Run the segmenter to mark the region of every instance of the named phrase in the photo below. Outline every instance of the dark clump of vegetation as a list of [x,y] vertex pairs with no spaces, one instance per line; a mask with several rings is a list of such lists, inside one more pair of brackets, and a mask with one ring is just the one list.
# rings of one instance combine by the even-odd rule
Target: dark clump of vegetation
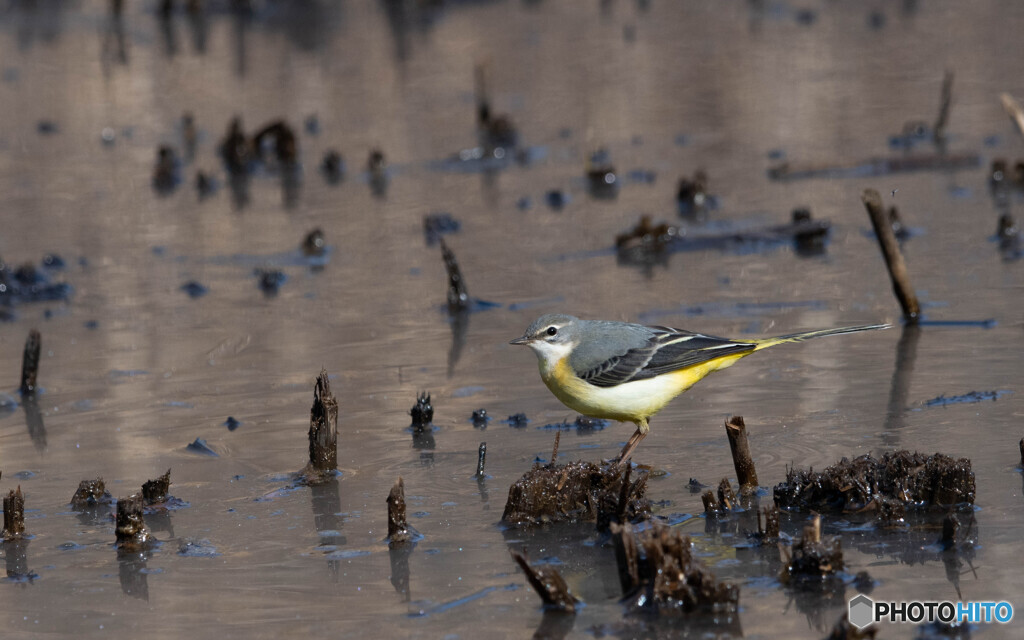
[[780,535],[779,509],[775,506],[770,507],[772,508],[765,507],[757,512],[757,517],[758,531],[748,534],[749,539],[757,543],[763,545],[776,543],[779,539]]
[[709,490],[702,494],[702,501],[704,505],[706,515],[710,517],[725,515],[734,510],[738,506],[738,499],[727,478],[723,478],[717,489],[717,498],[716,493]]
[[326,250],[326,242],[323,230],[318,227],[309,232],[304,238],[301,247],[303,254],[308,257],[318,257],[323,255]]
[[97,478],[93,480],[84,480],[80,482],[79,486],[71,500],[71,505],[73,508],[80,509],[113,503],[113,499],[110,493],[106,490],[104,482],[102,478]]
[[780,576],[781,581],[786,585],[805,587],[830,587],[833,580],[841,580],[837,575],[844,567],[840,541],[837,537],[826,542],[822,540],[820,516],[816,515],[811,524],[804,528],[803,535],[788,551],[783,548],[786,564]]
[[142,498],[146,506],[165,502],[167,501],[170,484],[170,468],[166,473],[156,479],[149,480],[144,483],[142,487]]
[[956,505],[973,504],[975,497],[975,479],[970,460],[963,458],[957,459],[941,454],[928,455],[903,450],[885,454],[880,460],[868,454],[849,460],[845,458],[821,472],[788,469],[786,481],[774,487],[775,503],[782,508],[796,510],[841,513],[881,510],[886,502],[896,502],[909,509],[943,509]]
[[430,394],[422,392],[417,397],[417,402],[410,410],[410,414],[412,419],[411,426],[415,432],[421,432],[428,428],[432,421],[434,412],[432,407]]
[[538,463],[510,487],[502,521],[515,525],[531,525],[563,521],[596,521],[599,530],[605,530],[613,519],[622,522],[643,520],[650,517],[651,505],[646,496],[647,472],[639,472],[637,480],[630,482],[630,467],[613,463],[602,465],[585,461],[574,461],[563,465]]
[[696,614],[735,614],[738,608],[739,588],[733,585],[717,581],[714,576],[693,553],[690,538],[660,523],[635,535],[630,524],[611,525],[620,579],[628,609],[634,613],[649,613],[661,615]]

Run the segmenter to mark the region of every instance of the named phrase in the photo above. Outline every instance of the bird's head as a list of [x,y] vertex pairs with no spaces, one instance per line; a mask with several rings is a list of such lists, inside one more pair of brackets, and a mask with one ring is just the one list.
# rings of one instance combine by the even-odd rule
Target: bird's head
[[509,344],[518,345],[527,345],[535,352],[540,359],[550,365],[567,356],[579,341],[579,319],[570,315],[560,314],[546,314],[534,321],[527,329],[523,336],[512,340]]

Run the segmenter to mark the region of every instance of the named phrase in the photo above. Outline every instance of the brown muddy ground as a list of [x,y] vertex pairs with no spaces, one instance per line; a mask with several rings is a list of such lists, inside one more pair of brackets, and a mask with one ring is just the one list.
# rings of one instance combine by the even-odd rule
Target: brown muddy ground
[[[40,425],[20,407],[0,413],[0,490],[23,487],[29,540],[20,567],[12,547],[7,566],[35,577],[0,585],[4,637],[110,637],[143,632],[151,638],[404,637],[528,637],[543,619],[540,604],[507,550],[527,548],[531,562],[553,562],[583,602],[569,635],[613,634],[623,618],[613,547],[588,524],[517,533],[498,526],[509,486],[552,446],[553,432],[538,427],[576,418],[542,387],[532,354],[506,344],[543,312],[644,321],[739,338],[900,319],[859,195],[875,187],[917,233],[903,245],[915,287],[931,320],[995,321],[994,326],[929,326],[901,341],[901,328],[778,347],[705,381],[659,414],[634,459],[658,470],[647,486],[657,515],[679,522],[713,572],[740,585],[741,633],[752,638],[822,637],[856,590],[828,604],[794,598],[764,560],[736,550],[743,536],[704,526],[700,496],[686,486],[691,476],[713,486],[733,472],[722,420],[744,415],[762,484],[783,481],[787,464],[821,469],[843,457],[903,448],[970,458],[977,477],[977,549],[957,579],[963,599],[1020,602],[1021,498],[1022,261],[1006,260],[992,240],[999,211],[987,190],[990,160],[1024,158],[1024,144],[998,102],[1004,90],[1024,101],[1024,5],[1006,2],[705,2],[565,0],[469,2],[254,2],[255,14],[240,21],[225,2],[208,1],[205,17],[158,17],[156,1],[128,2],[120,24],[109,17],[107,2],[7,2],[0,11],[0,257],[15,266],[56,252],[68,265],[54,277],[75,288],[67,302],[23,303],[0,329],[0,389],[16,399],[23,343],[31,327],[41,330]],[[700,234],[783,224],[798,205],[833,223],[825,254],[804,258],[784,243],[678,252],[647,269],[617,263],[613,240],[645,214]],[[831,516],[825,534],[843,532],[846,572],[869,571],[879,598],[956,599],[957,592],[935,546],[940,528],[913,539]],[[782,160],[847,164],[903,152],[889,145],[907,121],[934,121],[945,68],[955,71],[948,149],[982,156],[974,170],[773,182],[766,170]],[[146,518],[160,546],[144,557],[117,553],[112,519],[73,513],[68,504],[80,481],[102,477],[113,497],[126,496],[171,467],[171,494],[189,505]],[[232,191],[216,146],[236,114],[249,131],[282,117],[298,132],[300,185],[286,190],[273,167],[252,175],[247,194]],[[512,117],[532,161],[487,171],[449,158],[476,144],[473,67],[485,60],[493,108]],[[325,366],[340,407],[337,482],[292,490],[289,475],[305,466],[313,382]],[[446,277],[438,246],[425,242],[422,216],[449,212],[462,226],[445,240],[458,257],[471,296],[496,304],[453,326],[445,311]],[[150,185],[158,146],[168,144],[182,154],[182,113],[195,114],[196,156],[181,163],[182,184],[163,196]],[[614,424],[602,430],[563,434],[560,461],[614,456],[634,427]],[[410,524],[423,536],[407,554],[388,553],[385,498],[398,475],[404,478]],[[719,206],[703,222],[682,220],[675,209],[676,180],[704,168]],[[615,199],[595,199],[586,193],[585,159],[605,147],[623,183]],[[436,429],[414,440],[408,412],[420,390],[431,393]],[[302,261],[298,243],[319,226],[331,250],[321,271]],[[364,166],[373,147],[387,154],[387,196],[374,196]],[[348,171],[340,185],[330,185],[318,168],[328,148],[341,151]],[[995,401],[936,405],[927,401],[975,391],[1003,391]],[[281,270],[287,278],[274,297],[257,287],[257,268]],[[200,201],[194,185],[197,168],[215,177],[220,189]],[[487,481],[473,479],[479,442],[487,441]],[[179,288],[193,279],[209,289],[194,300]],[[557,188],[570,197],[558,212],[545,199]],[[469,416],[483,406],[493,418],[484,431]],[[518,411],[531,420],[523,429],[500,422]],[[914,636],[908,625],[883,629],[885,638]],[[219,458],[185,450],[200,437]],[[797,534],[804,520],[796,515],[782,529]]]

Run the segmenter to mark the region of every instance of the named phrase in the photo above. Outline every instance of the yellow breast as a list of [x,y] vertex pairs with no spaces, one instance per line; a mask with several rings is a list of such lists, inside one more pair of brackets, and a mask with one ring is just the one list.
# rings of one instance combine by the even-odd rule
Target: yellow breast
[[729,366],[751,352],[727,356],[692,367],[680,369],[651,378],[632,381],[610,387],[600,387],[592,385],[577,377],[569,366],[566,358],[562,358],[552,367],[541,366],[541,376],[549,390],[565,405],[585,415],[600,418],[635,422],[653,416],[674,398],[710,373]]

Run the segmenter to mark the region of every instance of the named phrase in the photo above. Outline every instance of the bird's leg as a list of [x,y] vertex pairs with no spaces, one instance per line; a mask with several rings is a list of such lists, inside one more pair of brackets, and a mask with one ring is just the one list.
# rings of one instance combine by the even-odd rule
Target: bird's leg
[[626,463],[639,443],[644,439],[649,431],[649,421],[645,418],[636,422],[637,429],[627,442],[619,457],[619,463]]

